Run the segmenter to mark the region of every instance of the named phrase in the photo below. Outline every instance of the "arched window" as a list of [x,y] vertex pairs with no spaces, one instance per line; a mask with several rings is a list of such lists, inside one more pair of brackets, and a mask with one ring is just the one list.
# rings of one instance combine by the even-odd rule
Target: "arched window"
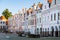
[[60,20],[60,13],[58,13],[58,20]]
[[52,31],[54,31],[53,25],[52,27]]
[[45,33],[47,31],[46,27],[45,29]]
[[53,16],[51,13],[51,22],[53,19],[52,20]]
[[42,28],[40,28],[40,32],[42,32]]
[[41,17],[40,19],[40,24],[41,22]]
[[54,20],[56,20],[56,14],[54,14]]
[[60,25],[59,27],[59,32],[60,30]]
[[57,26],[56,25],[55,28],[57,32],[58,30]]

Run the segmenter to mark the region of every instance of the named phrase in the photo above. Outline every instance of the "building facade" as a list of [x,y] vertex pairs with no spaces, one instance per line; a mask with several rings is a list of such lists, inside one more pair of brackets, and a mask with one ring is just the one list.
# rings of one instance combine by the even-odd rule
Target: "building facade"
[[9,28],[8,28],[11,32],[22,31],[24,30],[24,24],[23,26],[24,22],[24,15],[20,10],[19,12],[8,19],[8,24]]
[[[40,36],[57,36],[55,37],[60,36],[60,27],[59,20],[60,16],[59,18],[60,10],[60,2],[59,4],[60,1],[58,0],[52,0],[51,7],[42,11],[37,14],[37,27],[38,31],[37,29],[38,33],[40,33]],[[48,7],[49,7],[49,6],[48,5]]]
[[[11,30],[15,29],[13,30],[16,31],[14,30],[18,31],[16,30],[21,31],[23,30],[25,32],[30,32],[30,34],[39,34],[39,35],[44,37],[45,35],[45,37],[49,36],[56,37],[60,37],[60,0],[44,0],[45,2],[44,6],[43,4],[39,2],[37,5],[35,3],[31,8],[27,9],[23,9],[22,11],[24,11],[18,14],[13,15],[13,17],[9,18],[9,27],[10,25],[9,29]],[[13,28],[13,29],[12,29],[12,28]]]
[[6,21],[7,23],[7,19],[3,16],[1,16],[0,19],[0,32],[4,32],[8,30],[7,29],[8,27]]

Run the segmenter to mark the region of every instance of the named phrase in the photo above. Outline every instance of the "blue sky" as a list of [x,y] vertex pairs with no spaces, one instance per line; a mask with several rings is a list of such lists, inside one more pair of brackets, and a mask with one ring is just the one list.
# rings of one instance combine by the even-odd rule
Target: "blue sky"
[[8,10],[12,12],[12,14],[15,14],[19,11],[17,10],[21,10],[23,8],[27,8],[31,7],[35,2],[37,5],[38,2],[45,3],[43,1],[45,0],[0,0],[0,17],[2,14],[3,10],[7,9],[5,8],[10,9]]

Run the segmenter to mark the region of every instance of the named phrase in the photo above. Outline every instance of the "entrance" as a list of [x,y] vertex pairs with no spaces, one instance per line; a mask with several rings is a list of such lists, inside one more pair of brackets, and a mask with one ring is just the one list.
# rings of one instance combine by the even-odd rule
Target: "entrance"
[[58,29],[59,28],[55,27],[56,31],[55,32],[55,36],[58,37]]
[[52,38],[54,35],[54,28],[52,26],[52,33],[51,31],[52,34]]

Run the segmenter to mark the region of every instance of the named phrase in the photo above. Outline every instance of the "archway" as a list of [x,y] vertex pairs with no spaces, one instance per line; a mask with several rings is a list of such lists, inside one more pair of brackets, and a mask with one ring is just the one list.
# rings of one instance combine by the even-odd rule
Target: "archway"
[[52,30],[51,35],[53,38],[54,34],[54,29],[52,25]]
[[40,28],[40,35],[42,38],[42,28]]
[[58,29],[56,25],[55,30],[56,28],[55,35],[57,38],[58,36]]

